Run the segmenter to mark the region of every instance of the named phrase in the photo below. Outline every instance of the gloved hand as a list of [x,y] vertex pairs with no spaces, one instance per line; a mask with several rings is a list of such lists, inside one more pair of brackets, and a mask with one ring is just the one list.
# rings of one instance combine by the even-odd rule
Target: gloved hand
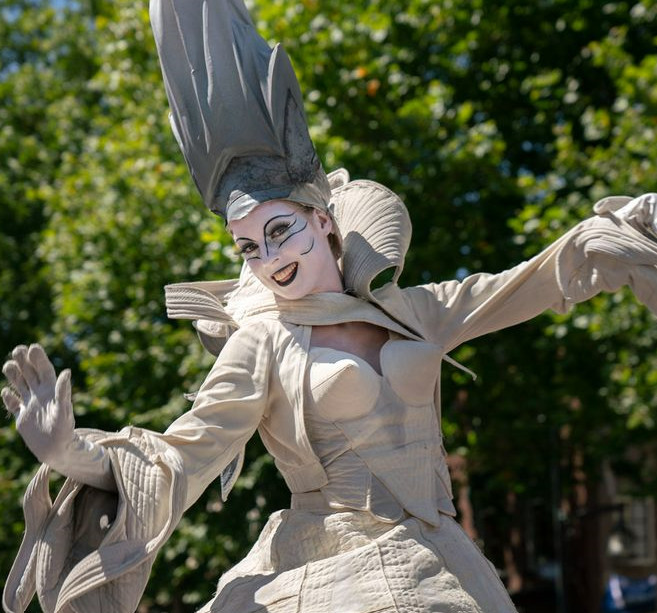
[[657,238],[657,194],[653,193],[647,193],[632,199],[621,196],[614,196],[606,198],[598,202],[594,207],[594,211],[598,214],[612,214],[617,217],[622,219],[631,224],[635,229],[643,234],[652,238]]
[[104,448],[81,437],[76,432],[71,400],[70,370],[66,369],[57,377],[53,366],[40,344],[33,344],[28,348],[21,344],[12,351],[12,358],[5,363],[2,370],[12,387],[2,389],[1,395],[6,408],[16,419],[17,430],[36,458],[62,474],[81,482],[102,489],[112,491],[116,489],[108,455]]

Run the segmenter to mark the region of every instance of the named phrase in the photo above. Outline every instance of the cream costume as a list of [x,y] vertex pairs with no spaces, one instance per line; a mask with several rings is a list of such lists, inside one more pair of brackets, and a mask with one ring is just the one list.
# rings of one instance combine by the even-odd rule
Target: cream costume
[[[271,118],[279,114],[285,127],[277,137],[262,124],[256,132],[269,134],[274,145],[254,147],[255,155],[202,156],[196,144],[210,151],[219,128],[211,126],[213,79],[193,62],[215,69],[212,28],[244,32],[252,26],[241,3],[202,4],[205,12],[176,11],[177,1],[154,0],[151,11],[177,135],[206,204],[226,216],[242,216],[263,200],[283,197],[332,212],[339,228],[346,293],[316,293],[294,301],[283,300],[264,288],[244,267],[240,280],[181,284],[166,287],[168,315],[194,321],[202,343],[218,357],[189,410],[161,434],[129,427],[116,434],[85,431],[78,434],[102,450],[118,487],[114,495],[68,479],[54,504],[49,499],[45,465],[37,474],[25,498],[26,535],[5,588],[2,605],[7,613],[23,612],[36,590],[44,611],[62,613],[128,613],[136,609],[155,555],[183,513],[218,476],[225,499],[239,474],[245,444],[257,430],[292,492],[291,508],[273,514],[249,555],[220,579],[216,596],[200,610],[206,613],[429,613],[509,613],[516,611],[494,569],[456,524],[440,426],[440,368],[450,351],[470,339],[522,322],[550,308],[560,312],[598,293],[628,285],[642,302],[657,314],[657,197],[611,198],[596,204],[595,213],[530,261],[502,273],[402,289],[397,284],[410,238],[410,221],[398,196],[371,181],[351,181],[344,170],[325,176],[307,139],[288,65],[279,47],[263,65],[269,75],[282,71],[288,80],[280,105],[265,86],[260,91]],[[380,351],[380,373],[356,355],[309,344],[312,326],[364,321],[388,330],[388,340]],[[249,55],[239,40],[227,46],[251,69],[265,51]],[[393,282],[371,291],[372,280],[388,267],[396,269]],[[290,141],[298,141],[308,166],[290,162]],[[204,53],[194,46],[189,31],[203,32]],[[194,119],[193,105],[211,105]],[[239,91],[248,98],[255,91],[242,86]],[[273,152],[277,141],[286,156]],[[272,186],[259,193],[253,186]]]
[[[117,434],[85,433],[109,448],[119,492],[116,496],[68,481],[52,507],[44,484],[48,469],[42,466],[26,497],[26,536],[4,591],[5,612],[24,611],[36,588],[44,611],[114,613],[135,610],[156,551],[172,531],[181,514],[219,474],[226,497],[239,472],[243,447],[257,429],[292,491],[292,508],[273,514],[249,556],[221,578],[217,596],[201,610],[210,612],[289,612],[514,612],[514,608],[490,565],[456,525],[440,430],[439,371],[446,352],[474,337],[523,321],[550,307],[560,312],[600,291],[627,285],[657,314],[657,247],[655,225],[656,197],[608,199],[597,205],[599,215],[583,222],[535,258],[499,275],[475,275],[464,280],[400,289],[395,282],[369,293],[369,282],[386,263],[401,268],[408,224],[401,203],[390,192],[373,183],[356,181],[334,189],[337,220],[349,217],[341,208],[368,200],[385,215],[354,215],[365,222],[362,231],[343,225],[346,275],[357,294],[319,294],[295,301],[282,301],[258,287],[245,270],[242,281],[180,284],[166,288],[170,316],[194,319],[204,345],[215,352],[225,344],[191,408],[162,435],[129,427]],[[390,340],[381,349],[381,375],[359,357],[309,345],[311,325],[364,320],[389,329]],[[387,233],[386,224],[404,231]]]

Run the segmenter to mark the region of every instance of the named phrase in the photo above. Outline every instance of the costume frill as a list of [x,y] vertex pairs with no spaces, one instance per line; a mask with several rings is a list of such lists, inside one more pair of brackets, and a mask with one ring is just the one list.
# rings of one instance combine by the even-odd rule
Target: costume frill
[[[344,274],[350,294],[324,294],[286,303],[269,294],[245,270],[239,281],[178,284],[166,288],[169,316],[194,320],[203,344],[219,358],[192,407],[162,435],[131,427],[118,433],[80,432],[108,448],[119,492],[110,494],[67,480],[53,503],[49,498],[47,466],[41,468],[30,485],[24,503],[27,532],[4,589],[3,604],[6,613],[24,612],[36,590],[44,613],[130,613],[136,609],[156,553],[170,535],[183,512],[219,474],[225,498],[240,472],[243,446],[257,428],[292,491],[293,508],[274,514],[249,556],[223,578],[217,596],[202,611],[283,613],[473,611],[514,611],[491,567],[455,525],[442,449],[434,453],[437,487],[420,504],[399,494],[408,484],[388,480],[373,457],[369,494],[359,507],[355,498],[335,499],[330,492],[329,466],[309,443],[302,399],[312,325],[366,320],[387,329],[395,340],[422,342],[436,350],[439,362],[454,348],[474,337],[523,321],[549,308],[562,312],[603,290],[613,291],[625,284],[657,314],[657,243],[655,239],[655,196],[607,199],[596,205],[597,215],[579,224],[535,258],[499,275],[474,275],[465,279],[404,289],[396,285],[410,237],[410,224],[404,207],[393,193],[370,181],[349,181],[345,172],[332,175],[334,213],[344,240]],[[394,281],[372,292],[372,278],[390,266],[395,269]],[[239,351],[251,354],[226,375],[224,366]],[[436,441],[440,447],[439,404],[436,398]],[[391,500],[401,507],[392,514],[387,512]],[[283,411],[266,403],[273,395]],[[444,605],[435,604],[436,593],[445,598]]]
[[43,612],[74,613],[132,612],[136,610],[157,552],[170,536],[182,515],[186,488],[184,471],[178,455],[157,437],[146,431],[129,427],[116,434],[80,429],[78,434],[104,446],[108,451],[117,487],[117,493],[105,492],[67,479],[52,503],[49,492],[49,466],[42,465],[26,490],[23,504],[25,513],[25,536],[6,582],[3,595],[3,608],[8,613],[18,613],[26,610],[36,590]]

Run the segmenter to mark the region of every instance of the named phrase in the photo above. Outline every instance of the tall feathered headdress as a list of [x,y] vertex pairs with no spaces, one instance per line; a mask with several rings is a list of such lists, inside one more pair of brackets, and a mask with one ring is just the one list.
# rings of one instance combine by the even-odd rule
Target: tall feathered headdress
[[329,184],[308,132],[300,89],[288,56],[279,44],[272,50],[256,31],[246,8],[241,0],[150,0],[150,16],[170,106],[173,130],[197,186],[207,207],[228,220],[242,218],[257,204],[273,199],[288,199],[326,211],[331,194]]

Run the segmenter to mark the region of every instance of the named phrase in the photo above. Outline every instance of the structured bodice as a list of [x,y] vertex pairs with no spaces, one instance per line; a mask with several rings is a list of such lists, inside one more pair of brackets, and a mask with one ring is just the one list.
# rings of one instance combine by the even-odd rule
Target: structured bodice
[[434,394],[442,357],[441,349],[433,344],[403,339],[391,339],[384,344],[380,354],[381,374],[360,357],[341,351],[324,347],[311,348],[307,383],[312,401],[307,408],[306,423],[311,442],[328,476],[329,483],[320,490],[331,507],[367,510],[385,521],[397,521],[407,512],[433,524],[439,524],[439,511],[453,514],[448,475],[442,447],[440,429],[434,403]]

